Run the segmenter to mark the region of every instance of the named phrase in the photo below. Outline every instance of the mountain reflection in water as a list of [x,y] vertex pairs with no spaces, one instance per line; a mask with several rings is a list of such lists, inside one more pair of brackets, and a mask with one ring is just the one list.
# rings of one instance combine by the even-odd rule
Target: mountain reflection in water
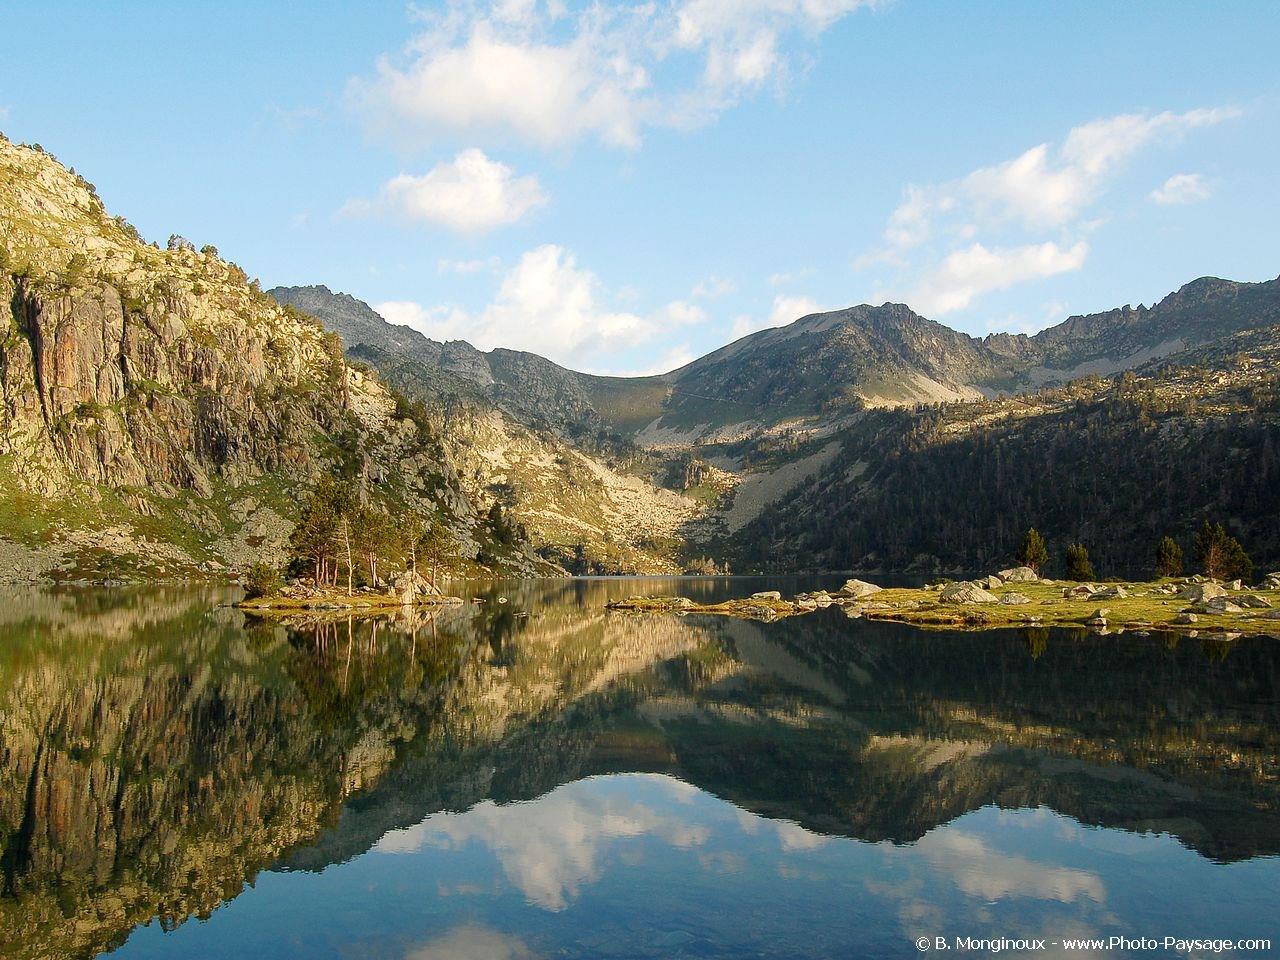
[[1280,804],[1280,645],[1266,637],[1224,642],[1034,630],[967,635],[848,620],[837,609],[774,624],[604,612],[609,597],[644,591],[712,598],[763,588],[756,581],[596,581],[502,583],[485,589],[485,602],[420,617],[262,624],[218,604],[227,597],[202,590],[16,592],[0,597],[0,957],[89,957],[116,947],[120,956],[489,958],[913,956],[920,936],[1280,936]]

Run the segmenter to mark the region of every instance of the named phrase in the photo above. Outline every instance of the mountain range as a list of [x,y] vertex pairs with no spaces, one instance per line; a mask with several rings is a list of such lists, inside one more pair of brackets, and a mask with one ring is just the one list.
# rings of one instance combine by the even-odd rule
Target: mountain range
[[[535,354],[439,341],[388,322],[362,301],[319,285],[262,290],[237,266],[176,236],[163,250],[107,212],[91,186],[43,151],[0,140],[0,291],[11,312],[0,350],[0,558],[10,577],[157,576],[241,568],[256,558],[282,564],[304,494],[326,476],[341,474],[382,509],[433,513],[446,523],[462,568],[488,572],[673,572],[685,569],[960,569],[1008,557],[1022,531],[1034,524],[1060,546],[1079,539],[1112,570],[1136,570],[1165,533],[1184,539],[1204,519],[1226,522],[1262,563],[1280,561],[1279,279],[1256,284],[1201,277],[1154,304],[1074,317],[1032,336],[998,333],[979,340],[891,303],[816,314],[748,336],[660,377],[612,378],[571,371]],[[519,521],[520,538],[496,535],[494,507]]]

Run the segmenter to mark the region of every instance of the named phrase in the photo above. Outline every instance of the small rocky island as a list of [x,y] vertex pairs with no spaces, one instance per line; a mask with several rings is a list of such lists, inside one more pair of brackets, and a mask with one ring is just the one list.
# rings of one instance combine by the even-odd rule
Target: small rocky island
[[386,589],[367,587],[351,589],[330,585],[316,585],[311,581],[297,581],[283,586],[271,593],[244,599],[235,604],[238,608],[260,615],[284,615],[305,611],[346,610],[366,613],[424,606],[463,604],[463,599],[443,594],[436,586],[413,571],[406,571],[395,578]]
[[1280,572],[1269,574],[1257,590],[1237,580],[1225,583],[1200,576],[1164,579],[1145,583],[1119,582],[1098,583],[1057,581],[1040,578],[1031,567],[1016,567],[976,580],[933,583],[920,588],[885,588],[853,578],[836,592],[816,591],[785,599],[779,591],[758,592],[749,597],[704,605],[684,597],[632,597],[608,603],[609,610],[718,615],[772,621],[837,605],[847,617],[887,620],[934,628],[986,629],[1015,626],[1082,626],[1100,632],[1209,629],[1220,635],[1280,632]]

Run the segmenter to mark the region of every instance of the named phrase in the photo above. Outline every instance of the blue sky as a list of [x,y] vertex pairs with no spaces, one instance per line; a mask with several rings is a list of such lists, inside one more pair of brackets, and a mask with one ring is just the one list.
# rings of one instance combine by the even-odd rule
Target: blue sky
[[6,34],[23,40],[0,64],[0,127],[11,139],[41,143],[96,184],[107,205],[161,243],[172,231],[217,248],[267,285],[325,283],[437,336],[534,350],[582,370],[638,373],[670,368],[746,333],[818,309],[894,299],[975,336],[998,330],[1032,331],[1075,314],[1154,300],[1201,274],[1259,281],[1279,274],[1280,13],[1273,3],[945,3],[920,0],[657,0],[648,4],[526,0],[446,3],[121,3],[7,4]]

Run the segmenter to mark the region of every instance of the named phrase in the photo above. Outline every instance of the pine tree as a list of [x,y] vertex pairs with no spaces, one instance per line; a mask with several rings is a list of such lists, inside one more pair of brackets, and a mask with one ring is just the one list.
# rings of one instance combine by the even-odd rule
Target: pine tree
[[1095,574],[1091,565],[1087,549],[1083,544],[1073,543],[1067,547],[1065,553],[1066,579],[1074,581],[1089,581],[1095,579]]
[[1035,528],[1031,528],[1027,531],[1020,548],[1015,558],[1019,564],[1032,568],[1038,575],[1049,559],[1049,555],[1045,541]]
[[432,586],[436,586],[439,567],[447,557],[454,540],[448,528],[437,518],[433,518],[426,526],[417,544],[416,553],[430,564],[430,575],[428,579]]
[[[312,561],[316,585],[328,582],[329,560],[333,557],[340,522],[352,508],[354,498],[349,487],[326,477],[321,480],[302,509],[302,517],[291,536],[290,544],[293,555]],[[335,562],[333,572],[336,581],[337,566]]]
[[1215,579],[1251,579],[1253,571],[1253,563],[1237,539],[1229,535],[1221,523],[1213,524],[1206,520],[1195,537],[1194,546],[1195,557],[1205,576]]
[[1158,544],[1155,557],[1157,577],[1177,577],[1183,572],[1183,551],[1176,541],[1169,536],[1165,536]]

